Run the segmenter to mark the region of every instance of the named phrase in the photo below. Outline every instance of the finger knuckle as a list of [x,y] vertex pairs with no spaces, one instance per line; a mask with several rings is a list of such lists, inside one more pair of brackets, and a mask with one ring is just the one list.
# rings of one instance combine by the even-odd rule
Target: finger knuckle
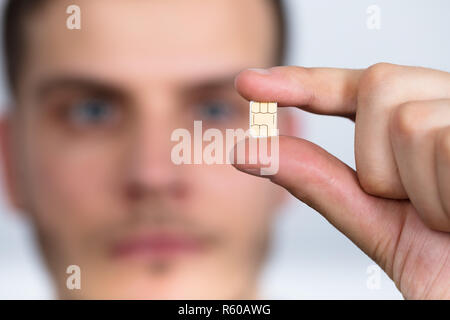
[[436,231],[446,232],[450,232],[450,217],[442,215],[432,215],[426,214],[428,215],[421,215],[421,218],[425,225],[429,228]]
[[389,126],[392,133],[404,138],[408,138],[416,135],[422,131],[426,129],[426,120],[428,115],[428,111],[421,102],[407,102],[402,104],[393,110],[391,115],[390,120]]
[[372,98],[375,96],[383,96],[386,92],[386,91],[391,89],[391,86],[395,83],[398,74],[397,70],[397,66],[387,63],[378,63],[373,65],[366,69],[361,77],[359,85],[360,97],[363,99],[368,96]]
[[389,178],[384,176],[384,175],[372,170],[368,172],[359,172],[358,176],[361,187],[366,193],[377,196],[390,198],[394,197],[397,192],[397,187],[393,184]]

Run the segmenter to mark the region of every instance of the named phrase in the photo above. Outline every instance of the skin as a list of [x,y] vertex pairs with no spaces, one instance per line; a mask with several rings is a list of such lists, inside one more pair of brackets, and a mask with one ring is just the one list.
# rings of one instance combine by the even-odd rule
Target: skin
[[[21,69],[15,104],[2,120],[1,137],[7,185],[12,204],[29,217],[35,226],[37,236],[60,297],[67,298],[207,299],[257,298],[257,278],[265,254],[275,211],[288,193],[266,180],[242,174],[230,165],[174,165],[170,160],[170,152],[175,143],[169,140],[175,128],[192,128],[193,120],[203,120],[203,129],[248,128],[248,103],[233,88],[234,75],[246,67],[271,67],[275,60],[275,24],[274,13],[268,2],[228,0],[204,1],[78,0],[82,15],[82,30],[67,30],[65,9],[71,1],[51,1],[26,21],[28,51]],[[157,253],[151,251],[124,257],[115,255],[117,246],[135,237],[162,234],[195,242],[195,250]],[[80,266],[82,279],[81,290],[68,290],[66,268],[73,264]],[[289,128],[291,122],[282,119],[280,123]],[[219,108],[210,107],[216,100],[222,104]],[[250,14],[261,19],[248,20]]]
[[[241,73],[236,80],[236,88],[246,99],[265,100],[276,99],[282,105],[295,106],[314,113],[348,117],[355,121],[355,146],[356,172],[316,145],[302,139],[286,136],[280,138],[280,168],[277,174],[267,178],[271,181],[286,188],[289,192],[315,209],[380,265],[392,279],[405,298],[412,299],[450,299],[450,73],[417,67],[410,67],[381,63],[364,70],[325,69],[293,67],[280,67],[256,71],[248,70]],[[258,165],[237,165],[237,169],[253,174]]]
[[[70,33],[63,27],[65,16],[59,15],[69,3],[55,1],[29,21],[30,56],[24,62],[25,75],[20,83],[16,105],[2,121],[1,135],[8,188],[13,204],[32,219],[60,296],[72,298],[254,298],[256,277],[264,253],[274,209],[283,197],[281,191],[265,180],[239,174],[226,166],[173,166],[168,160],[171,146],[167,142],[173,128],[190,126],[199,116],[192,107],[205,92],[236,101],[225,85],[220,87],[226,94],[198,85],[231,78],[233,71],[249,66],[267,67],[273,62],[269,27],[252,22],[236,13],[265,12],[261,2],[246,1],[247,10],[230,0],[204,3],[192,1],[187,5],[166,1],[116,1],[79,1],[83,11],[83,30]],[[286,136],[280,138],[280,169],[278,174],[268,178],[317,210],[379,264],[393,280],[406,298],[449,298],[449,197],[450,191],[449,74],[434,70],[379,64],[364,70],[311,69],[281,66],[264,72],[244,71],[236,80],[236,87],[246,99],[279,101],[281,105],[295,105],[312,112],[350,117],[356,124],[355,151],[357,170],[353,170],[317,146],[304,140]],[[207,247],[204,251],[166,257],[145,256],[134,259],[116,260],[109,255],[112,244],[132,235],[164,230],[198,239]],[[98,98],[100,90],[102,98],[122,106],[119,114],[95,124],[65,117],[59,111],[93,95]],[[65,286],[65,268],[71,264],[80,265],[82,272],[82,291],[68,291]],[[244,114],[222,122],[204,122],[211,127],[247,127],[247,104],[238,99]],[[173,21],[187,21],[181,31]],[[123,14],[133,16],[133,24],[123,18]],[[237,166],[247,172],[248,166]]]

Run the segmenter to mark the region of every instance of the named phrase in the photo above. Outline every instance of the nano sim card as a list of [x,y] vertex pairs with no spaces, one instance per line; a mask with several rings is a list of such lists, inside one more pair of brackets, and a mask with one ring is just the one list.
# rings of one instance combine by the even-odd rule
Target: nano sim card
[[277,124],[277,102],[258,102],[250,101],[250,135],[253,137],[263,137],[276,136],[278,135]]

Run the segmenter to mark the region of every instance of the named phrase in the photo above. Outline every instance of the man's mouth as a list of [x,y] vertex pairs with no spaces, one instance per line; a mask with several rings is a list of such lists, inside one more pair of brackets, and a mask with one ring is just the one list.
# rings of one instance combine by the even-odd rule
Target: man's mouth
[[163,233],[153,233],[148,235],[132,237],[118,243],[113,248],[113,256],[116,258],[130,258],[135,257],[158,258],[167,258],[177,256],[184,254],[190,254],[199,253],[205,249],[205,241],[194,236],[177,234]]

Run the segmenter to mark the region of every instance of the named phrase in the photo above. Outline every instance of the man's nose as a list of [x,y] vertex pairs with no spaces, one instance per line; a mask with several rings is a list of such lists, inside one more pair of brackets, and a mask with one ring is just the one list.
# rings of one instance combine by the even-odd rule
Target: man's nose
[[127,156],[127,180],[126,184],[127,194],[134,199],[151,196],[167,196],[172,197],[182,195],[185,188],[180,168],[175,165],[171,160],[171,149],[172,149],[170,137],[172,132],[173,121],[168,116],[158,115],[139,118],[130,138],[130,143]]

